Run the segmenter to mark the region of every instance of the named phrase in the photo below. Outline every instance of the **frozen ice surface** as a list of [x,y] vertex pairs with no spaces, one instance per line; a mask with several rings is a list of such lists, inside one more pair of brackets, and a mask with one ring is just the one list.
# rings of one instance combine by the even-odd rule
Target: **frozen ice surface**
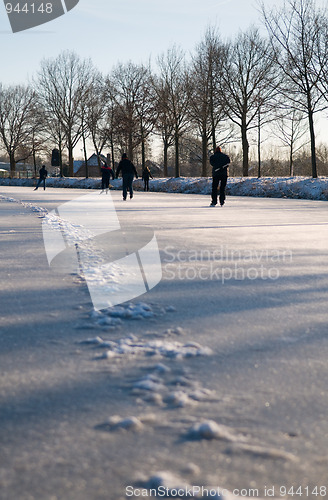
[[[2,378],[0,396],[4,416],[1,420],[0,484],[8,498],[50,498],[107,499],[109,490],[115,499],[124,496],[123,487],[138,473],[143,474],[147,485],[155,470],[168,471],[160,484],[194,485],[193,470],[186,465],[192,461],[197,469],[197,483],[236,487],[257,484],[263,494],[263,484],[300,483],[305,477],[317,484],[326,480],[327,468],[326,410],[327,406],[327,247],[327,204],[323,201],[281,200],[228,197],[224,210],[208,210],[208,199],[201,195],[137,193],[130,205],[122,205],[119,192],[113,192],[120,216],[152,225],[157,232],[165,273],[161,284],[144,297],[100,312],[93,310],[84,282],[71,277],[52,275],[46,264],[38,214],[57,227],[63,223],[51,212],[73,194],[71,190],[52,190],[34,193],[22,188],[6,188],[2,218],[2,241],[3,285],[0,344]],[[237,276],[223,282],[219,279],[203,279],[203,274],[212,264],[223,267],[279,269],[279,280]],[[261,183],[251,179],[233,187],[245,195],[247,184],[259,196]],[[66,226],[67,238],[80,242],[82,226]],[[272,250],[291,251],[292,258],[271,260]],[[192,280],[177,273],[189,267],[197,273]],[[120,277],[119,270],[110,277],[109,286],[115,287]],[[200,184],[182,180],[187,189],[201,188]],[[271,190],[272,181],[266,181],[270,194],[277,188],[285,196],[281,183]],[[312,187],[312,195],[323,200],[323,190]],[[147,422],[142,415],[154,411],[154,419]],[[106,434],[95,430],[97,422],[102,422]],[[86,247],[95,263],[101,257]],[[297,189],[294,181],[288,181],[289,189]],[[86,334],[82,328],[83,321],[87,329],[94,328]],[[230,492],[225,492],[220,499],[229,498]],[[169,182],[173,190],[178,181]],[[174,262],[167,261],[174,253]]]

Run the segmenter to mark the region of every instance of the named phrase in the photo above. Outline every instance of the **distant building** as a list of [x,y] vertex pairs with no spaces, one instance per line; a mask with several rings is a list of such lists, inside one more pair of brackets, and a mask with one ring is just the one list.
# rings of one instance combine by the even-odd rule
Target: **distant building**
[[[21,175],[26,177],[28,174],[29,178],[34,172],[34,166],[26,163],[16,163],[15,170],[16,174],[21,174]],[[11,168],[10,163],[2,162],[0,162],[0,169],[2,173],[1,177],[5,177],[10,175]],[[5,175],[7,171],[8,175]]]
[[83,164],[84,166],[84,161],[82,160],[74,160],[73,164],[73,168],[74,176],[78,175],[77,174],[77,173],[82,166]]
[[[98,159],[97,154],[94,153],[87,161],[88,167],[88,177],[101,177],[101,172],[98,163]],[[74,176],[79,177],[86,177],[86,167],[84,161],[74,161]],[[104,155],[100,155],[100,160],[101,166],[105,164],[109,160]]]
[[9,177],[9,171],[5,169],[1,168],[0,169],[0,178],[4,178]]
[[0,163],[0,169],[4,171],[10,172],[10,165],[9,163],[1,162]]

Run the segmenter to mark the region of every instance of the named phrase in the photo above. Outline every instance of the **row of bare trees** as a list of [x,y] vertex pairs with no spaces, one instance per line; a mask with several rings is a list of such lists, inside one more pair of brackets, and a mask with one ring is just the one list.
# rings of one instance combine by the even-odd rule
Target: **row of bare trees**
[[164,175],[168,174],[169,152],[173,150],[175,175],[180,176],[181,145],[185,137],[192,138],[200,145],[201,174],[208,175],[208,154],[217,144],[242,143],[242,175],[247,176],[249,172],[249,137],[255,134],[258,147],[258,175],[261,176],[261,147],[264,133],[277,136],[289,150],[291,175],[293,166],[293,157],[302,137],[307,131],[311,147],[312,176],[317,178],[315,113],[322,112],[328,107],[328,21],[326,13],[317,7],[314,0],[285,0],[283,7],[267,9],[262,5],[262,20],[267,29],[267,36],[262,36],[258,28],[252,27],[229,41],[223,41],[215,28],[209,28],[189,59],[180,48],[173,46],[158,58],[155,70],[149,64],[119,63],[108,76],[102,75],[89,60],[82,60],[77,54],[67,51],[60,54],[57,58],[43,60],[39,71],[30,86],[0,86],[0,140],[9,158],[13,173],[17,161],[50,151],[53,146],[68,153],[69,175],[73,174],[73,151],[82,141],[85,160],[87,165],[87,144],[91,143],[98,157],[106,147],[110,148],[113,164],[120,153],[126,150],[131,159],[138,153],[144,166],[152,138],[157,137],[162,143]]

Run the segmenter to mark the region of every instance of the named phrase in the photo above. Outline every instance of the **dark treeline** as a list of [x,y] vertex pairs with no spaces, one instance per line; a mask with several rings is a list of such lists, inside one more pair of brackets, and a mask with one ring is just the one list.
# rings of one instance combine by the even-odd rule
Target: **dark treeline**
[[[43,60],[30,86],[0,84],[0,141],[3,152],[10,161],[11,175],[15,174],[16,164],[21,161],[38,162],[48,158],[53,148],[60,149],[62,162],[67,162],[69,175],[73,175],[73,151],[79,145],[87,161],[87,145],[99,155],[110,150],[113,167],[123,151],[128,153],[129,158],[144,166],[147,160],[158,160],[162,166],[164,175],[209,175],[209,154],[220,143],[232,158],[231,175],[311,175],[315,177],[328,174],[325,147],[316,145],[315,115],[323,116],[328,104],[328,18],[326,12],[317,7],[314,0],[286,0],[282,8],[262,9],[262,24],[266,29],[266,35],[261,35],[260,29],[253,26],[230,40],[222,40],[217,28],[208,28],[192,54],[188,58],[181,48],[174,46],[158,57],[155,67],[131,62],[117,64],[108,75],[104,75],[92,65],[91,60],[83,60],[75,53],[66,50],[56,58]],[[284,158],[275,158],[267,154],[273,143],[284,149]],[[267,158],[261,159],[265,149]]]

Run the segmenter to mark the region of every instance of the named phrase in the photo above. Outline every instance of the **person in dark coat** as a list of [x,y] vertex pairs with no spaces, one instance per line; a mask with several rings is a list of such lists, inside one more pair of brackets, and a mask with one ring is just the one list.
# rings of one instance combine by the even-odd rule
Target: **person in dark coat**
[[34,190],[37,190],[38,188],[41,184],[43,181],[43,187],[45,191],[46,187],[45,183],[48,173],[44,164],[41,169],[39,171],[39,176],[40,176],[37,184]]
[[138,174],[136,169],[134,165],[128,158],[126,153],[122,154],[122,159],[119,164],[116,173],[116,179],[122,171],[123,185],[123,199],[125,202],[127,194],[128,189],[130,193],[130,198],[133,198],[133,181],[134,177],[138,178]]
[[142,173],[142,178],[144,182],[144,191],[149,191],[149,179],[153,177],[148,167],[146,165]]
[[227,182],[228,174],[227,170],[230,163],[230,158],[226,154],[222,153],[221,148],[218,146],[215,151],[215,152],[210,158],[210,163],[212,166],[212,174],[213,178],[212,185],[212,201],[210,206],[217,206],[218,188],[220,183],[220,192],[219,197],[220,205],[223,206],[225,202],[225,190]]
[[100,194],[106,189],[106,194],[108,193],[109,187],[110,178],[115,179],[115,176],[113,171],[111,167],[107,165],[106,161],[102,167],[101,166],[102,178],[102,190]]

